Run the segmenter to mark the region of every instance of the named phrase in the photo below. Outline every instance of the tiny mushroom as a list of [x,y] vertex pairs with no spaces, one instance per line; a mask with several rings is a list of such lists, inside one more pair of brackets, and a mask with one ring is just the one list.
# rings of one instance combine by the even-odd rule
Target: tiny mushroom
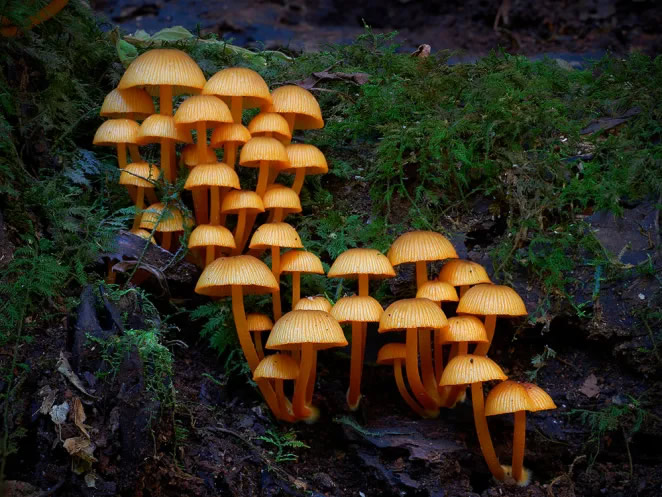
[[246,229],[247,216],[252,216],[264,211],[263,201],[254,191],[236,190],[232,190],[226,194],[222,202],[221,211],[222,215],[235,214],[238,216],[234,232],[236,246],[233,252],[234,256],[240,254],[242,250],[241,242],[244,238],[244,233]]
[[223,147],[223,161],[234,169],[236,164],[237,154],[238,147],[242,146],[251,139],[251,134],[247,128],[240,124],[232,123],[234,124],[224,124],[215,128],[212,133],[210,143],[213,148],[218,148]]
[[273,414],[282,419],[291,422],[297,421],[292,412],[292,406],[284,392],[284,380],[296,380],[299,374],[299,367],[296,361],[286,354],[280,353],[276,353],[263,358],[253,373],[253,380],[255,381],[267,379],[275,381],[275,389],[278,402],[279,412]]
[[330,312],[332,308],[332,305],[326,297],[322,296],[309,296],[300,299],[296,305],[294,306],[293,310],[320,310],[326,312]]
[[272,98],[267,85],[263,78],[256,72],[250,69],[241,67],[232,67],[223,69],[212,76],[206,83],[202,91],[203,95],[215,95],[221,98],[230,108],[234,123],[241,124],[243,109],[254,108],[258,107],[263,108],[271,104]]
[[382,365],[392,365],[396,383],[399,393],[408,405],[418,414],[422,417],[429,417],[429,412],[424,409],[408,392],[402,372],[402,366],[406,359],[406,345],[403,343],[390,343],[385,345],[378,351],[377,364]]
[[483,283],[492,283],[484,267],[477,263],[471,261],[460,259],[451,259],[445,263],[440,272],[438,279],[441,281],[447,282],[456,287],[460,287],[460,298],[464,295],[470,286]]
[[208,164],[217,162],[217,157],[215,152],[211,147],[207,147],[204,153],[202,160],[199,160],[197,144],[190,144],[183,147],[181,151],[180,164],[192,169],[199,164]]
[[253,335],[256,351],[260,359],[264,359],[264,352],[262,344],[261,333],[269,331],[273,328],[273,322],[270,317],[264,314],[254,313],[249,313],[246,317],[248,328]]
[[261,112],[252,119],[247,126],[252,136],[263,136],[275,138],[287,145],[291,140],[292,134],[284,117],[276,113]]
[[280,169],[280,172],[285,173],[295,174],[295,176],[292,188],[297,194],[300,194],[304,181],[306,175],[315,175],[326,174],[328,171],[328,165],[325,157],[321,151],[315,146],[307,144],[291,144],[286,147],[286,150],[290,165]]
[[265,210],[270,211],[270,217],[269,222],[280,222],[284,220],[286,216],[292,213],[300,213],[302,210],[299,196],[290,188],[280,185],[273,184],[269,186],[262,199],[264,204]]
[[167,181],[174,183],[176,176],[175,158],[171,153],[171,148],[175,142],[186,143],[191,143],[192,139],[190,131],[177,128],[173,117],[159,114],[153,114],[142,122],[138,136],[138,144],[143,145],[151,143],[160,143],[161,147],[161,167],[164,171],[164,175]]
[[[139,227],[150,231],[154,230],[161,233],[162,237],[161,242],[161,247],[166,250],[170,249],[172,242],[172,234],[176,232],[183,232],[185,229],[185,222],[184,218],[179,210],[173,207],[168,207],[161,202],[150,205],[143,213]],[[193,220],[187,219],[186,224],[191,224]]]
[[262,137],[252,137],[242,148],[239,160],[240,165],[246,167],[259,168],[256,190],[257,194],[263,197],[267,188],[270,168],[277,170],[289,165],[289,160],[284,146],[276,138]]
[[224,248],[235,249],[235,242],[232,234],[226,227],[204,224],[196,227],[191,233],[188,243],[188,249],[194,249],[199,248],[205,250],[204,267],[208,266],[216,257],[217,248]]
[[328,273],[329,278],[346,278],[358,279],[358,294],[361,296],[368,296],[369,292],[369,278],[377,279],[390,278],[395,276],[395,272],[388,259],[381,253],[374,249],[354,248],[341,253],[336,259],[332,265]]
[[292,275],[292,308],[294,309],[300,299],[300,285],[301,273],[318,274],[324,274],[324,270],[321,261],[315,254],[301,250],[292,250],[283,254],[281,259],[280,272]]
[[120,175],[119,183],[128,187],[136,187],[135,207],[136,211],[132,229],[139,229],[141,221],[142,213],[144,206],[145,189],[155,189],[155,181],[159,178],[160,172],[156,167],[144,162],[135,162],[126,166],[122,171]]
[[[97,130],[93,140],[93,144],[99,146],[114,146],[117,150],[118,164],[120,169],[124,169],[127,164],[127,159],[126,146],[137,145],[139,141],[140,127],[137,122],[129,119],[111,119],[104,122]],[[132,156],[132,160],[136,161],[140,158]]]
[[[203,224],[220,225],[221,209],[221,196],[229,189],[240,189],[240,183],[237,173],[231,168],[225,164],[221,163],[215,163],[213,164],[201,164],[193,168],[188,175],[184,188],[193,191],[194,208],[197,222]],[[207,199],[207,191],[211,192],[209,205]]]

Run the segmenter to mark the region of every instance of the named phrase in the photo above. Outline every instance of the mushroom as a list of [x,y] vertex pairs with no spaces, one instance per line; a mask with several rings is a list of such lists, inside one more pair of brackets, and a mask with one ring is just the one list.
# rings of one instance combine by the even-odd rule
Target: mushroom
[[460,287],[460,298],[464,295],[470,286],[483,283],[492,283],[484,267],[477,263],[471,261],[459,259],[453,259],[446,262],[442,268],[438,277],[439,280],[447,282],[456,287]]
[[326,297],[322,296],[309,296],[300,299],[297,304],[293,308],[293,310],[319,310],[331,313],[332,305]]
[[135,162],[126,166],[122,171],[120,175],[119,183],[128,187],[132,187],[136,188],[135,208],[136,212],[134,218],[132,229],[139,229],[144,205],[145,189],[154,189],[156,181],[160,175],[160,171],[154,166],[144,162]]
[[484,315],[488,342],[479,344],[474,351],[474,355],[486,355],[492,342],[495,330],[497,316],[523,316],[527,315],[525,304],[519,295],[511,288],[506,286],[489,284],[480,284],[470,288],[460,299],[457,309],[457,313]]
[[340,323],[351,323],[352,333],[350,379],[350,384],[346,396],[347,403],[351,411],[358,409],[361,397],[361,380],[366,339],[365,335],[368,322],[379,322],[384,309],[375,298],[367,296],[349,296],[339,299],[331,310],[331,315]]
[[190,144],[183,147],[181,151],[180,161],[180,165],[183,165],[189,168],[193,168],[199,164],[208,164],[217,162],[217,157],[215,152],[211,147],[207,147],[201,161],[198,157],[198,153],[197,144]]
[[506,473],[511,472],[513,478],[521,486],[527,486],[530,480],[530,472],[523,467],[526,431],[526,411],[536,412],[541,410],[556,409],[556,406],[551,397],[541,388],[531,383],[521,383],[509,380],[501,383],[494,387],[488,395],[485,404],[485,415],[489,416],[503,414],[514,413],[514,431],[513,440],[512,467],[502,466]]
[[248,329],[252,333],[257,354],[261,361],[264,357],[264,353],[262,343],[261,334],[266,331],[270,331],[273,327],[273,323],[270,317],[264,314],[251,313],[246,316]]
[[[252,373],[256,369],[260,361],[248,329],[243,298],[247,294],[261,294],[268,293],[279,287],[270,270],[264,263],[249,255],[238,255],[240,256],[218,258],[204,269],[196,285],[195,292],[199,294],[214,297],[231,296],[234,321],[241,347]],[[272,412],[279,413],[278,402],[275,391],[267,380],[261,379],[256,382]]]
[[282,185],[278,185],[274,184],[269,186],[262,199],[264,204],[265,210],[270,211],[269,222],[282,222],[286,216],[292,213],[300,213],[302,210],[300,200],[298,194],[291,189]]
[[392,365],[396,383],[398,390],[401,396],[410,407],[418,414],[422,417],[429,417],[429,412],[419,405],[413,397],[408,392],[402,372],[402,365],[406,359],[406,345],[402,343],[390,343],[385,345],[378,351],[377,364],[382,365]]
[[296,381],[293,399],[293,411],[295,416],[307,422],[314,422],[318,417],[319,411],[306,403],[306,394],[313,366],[313,357],[316,351],[334,347],[342,347],[348,345],[339,323],[328,313],[315,310],[295,310],[285,314],[275,323],[266,344],[266,348],[278,350],[301,350],[301,358],[299,374]]
[[377,279],[390,278],[395,276],[395,272],[389,261],[385,256],[375,249],[354,248],[346,251],[339,255],[332,265],[328,273],[329,278],[346,278],[358,279],[358,294],[361,296],[368,296],[369,292],[369,278]]
[[[184,231],[185,227],[185,221],[180,211],[173,207],[168,207],[162,203],[157,203],[149,206],[144,212],[142,216],[139,228],[146,229],[150,231],[154,230],[158,232],[162,233],[161,246],[164,250],[169,250],[172,242],[172,233],[177,232]],[[186,219],[187,224],[193,220]]]
[[272,100],[267,84],[259,74],[251,69],[240,67],[233,67],[224,69],[214,74],[204,86],[202,95],[217,95],[229,105],[235,124],[242,124],[242,110],[245,109],[258,107],[262,108],[271,104]]
[[482,453],[490,471],[495,478],[501,482],[504,478],[504,471],[500,464],[491,440],[485,414],[483,389],[482,385],[484,381],[503,380],[508,378],[496,363],[487,357],[472,355],[461,355],[450,360],[444,370],[440,384],[442,386],[465,385],[470,384],[471,388],[474,419],[477,434]]
[[[140,127],[137,122],[129,119],[111,119],[104,122],[97,130],[93,140],[93,144],[99,146],[113,146],[117,148],[118,165],[120,169],[124,169],[127,164],[127,160],[126,145],[137,145],[139,141]],[[133,160],[139,159],[132,156]]]
[[[446,316],[439,306],[427,299],[405,299],[394,302],[384,311],[380,320],[379,333],[390,331],[406,330],[406,368],[407,378],[417,401],[433,416],[437,414],[440,401],[436,386],[430,387],[429,381],[423,382],[419,373],[418,336],[420,329],[439,329],[447,326]],[[434,381],[434,372],[426,371],[427,375],[431,375]]]
[[313,253],[300,250],[291,250],[282,255],[280,267],[280,273],[292,274],[292,308],[294,309],[300,299],[300,285],[301,273],[318,274],[324,275],[324,270],[320,259]]
[[205,224],[199,225],[192,231],[188,241],[188,249],[202,248],[205,252],[204,263],[203,268],[212,263],[216,257],[216,247],[235,249],[235,242],[232,234],[226,227]]
[[279,171],[283,173],[294,173],[295,177],[292,188],[297,194],[300,194],[304,181],[306,175],[315,175],[326,174],[328,171],[328,165],[326,159],[321,151],[316,146],[305,144],[291,144],[286,147],[286,150],[290,164]]
[[224,162],[234,169],[235,167],[238,147],[243,145],[251,139],[251,135],[247,128],[240,124],[224,124],[214,129],[211,138],[210,143],[213,148],[218,148],[223,147],[223,158]]
[[[27,30],[49,19],[55,15],[69,3],[69,0],[52,0],[42,8],[35,14],[29,17],[29,22],[25,26],[21,26],[20,30]],[[13,37],[17,35],[19,31],[19,27],[6,23],[6,18],[0,16],[1,23],[0,34],[5,37]]]
[[276,138],[284,144],[287,144],[291,141],[292,135],[287,122],[285,118],[278,113],[268,112],[261,112],[254,117],[248,124],[248,129],[252,136],[260,136]]
[[252,137],[242,148],[239,161],[241,166],[247,167],[260,168],[255,192],[263,198],[267,188],[270,167],[278,169],[288,166],[289,162],[285,147],[276,138],[262,137]]
[[[268,223],[262,225],[257,229],[252,238],[250,243],[249,248],[259,250],[271,248],[271,253],[272,273],[278,282],[280,278],[280,250],[282,247],[289,248],[304,248],[297,232],[292,226],[286,223]],[[281,309],[280,288],[278,287],[272,293],[274,320],[280,319],[282,313]]]
[[275,384],[275,388],[279,411],[273,414],[281,419],[292,422],[297,421],[292,412],[292,406],[284,392],[284,380],[295,380],[299,374],[299,367],[296,361],[286,354],[279,353],[272,354],[262,359],[253,373],[253,380],[273,380]]
[[140,130],[138,136],[138,144],[143,145],[151,143],[160,143],[161,147],[161,166],[164,172],[165,177],[168,182],[174,183],[176,176],[176,169],[174,160],[174,156],[171,156],[171,147],[175,142],[192,143],[191,133],[182,129],[177,129],[173,117],[159,114],[155,114],[145,119],[140,126]]
[[319,104],[313,95],[307,90],[299,86],[293,85],[284,85],[274,90],[271,95],[272,99],[271,105],[263,109],[263,111],[280,113],[286,119],[291,135],[295,129],[321,129],[324,125]]
[[236,172],[226,164],[220,163],[214,164],[201,164],[193,168],[190,172],[185,183],[184,188],[193,191],[194,206],[197,223],[206,224],[207,220],[207,193],[208,189],[210,193],[209,214],[209,224],[217,226],[220,225],[221,207],[221,194],[223,190],[231,188],[236,189],[240,189],[240,183]]
[[133,229],[129,230],[129,232],[144,239],[149,240],[152,244],[156,245],[156,242],[150,232],[147,231],[143,229],[137,228],[139,229]]
[[232,190],[226,194],[222,202],[221,211],[221,215],[236,214],[238,216],[234,232],[236,247],[233,251],[233,255],[241,254],[242,248],[239,243],[244,239],[244,234],[246,227],[246,221],[248,216],[252,216],[264,211],[263,201],[255,192],[242,190]]

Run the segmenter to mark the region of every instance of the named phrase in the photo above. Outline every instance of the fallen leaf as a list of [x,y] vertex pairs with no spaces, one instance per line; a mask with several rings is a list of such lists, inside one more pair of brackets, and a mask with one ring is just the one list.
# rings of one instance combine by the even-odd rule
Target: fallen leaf
[[64,447],[70,455],[82,459],[87,462],[95,462],[97,461],[93,454],[96,447],[89,439],[82,437],[73,437],[65,440],[63,444]]
[[340,81],[352,83],[360,86],[367,83],[370,77],[370,74],[359,72],[354,73],[334,72],[328,72],[328,70],[312,73],[309,77],[302,80],[285,82],[288,84],[294,84],[308,90],[315,88],[320,83],[331,81]]
[[641,113],[641,109],[638,107],[633,107],[625,112],[624,114],[618,117],[611,117],[599,118],[593,121],[583,129],[580,132],[581,135],[590,134],[603,130],[609,130],[624,123],[631,118]]
[[409,55],[412,57],[424,58],[429,56],[431,52],[431,46],[427,44],[422,44],[417,48],[418,49]]
[[82,392],[90,397],[95,398],[99,398],[89,394],[83,386],[81,381],[78,377],[73,371],[68,361],[62,352],[60,352],[60,356],[57,365],[57,371],[64,375],[72,384]]
[[86,417],[83,406],[81,400],[76,396],[73,401],[73,413],[74,423],[80,430],[89,440],[90,436],[84,424]]
[[50,411],[50,416],[53,422],[57,425],[61,425],[65,423],[70,409],[69,403],[65,400],[62,404],[53,406]]
[[586,396],[590,398],[596,397],[600,392],[598,385],[598,381],[596,376],[592,373],[587,377],[579,391]]
[[39,410],[40,413],[45,415],[49,413],[54,403],[56,395],[56,391],[53,390],[47,385],[40,389],[39,394],[42,398],[42,403]]

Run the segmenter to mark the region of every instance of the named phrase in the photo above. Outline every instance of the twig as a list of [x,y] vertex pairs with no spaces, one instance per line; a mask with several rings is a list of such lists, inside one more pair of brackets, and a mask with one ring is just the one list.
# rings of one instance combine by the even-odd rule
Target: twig
[[627,453],[629,464],[629,469],[630,479],[634,478],[633,477],[633,461],[631,451],[630,449],[628,437],[625,432],[625,428],[621,425],[621,430],[623,435]]

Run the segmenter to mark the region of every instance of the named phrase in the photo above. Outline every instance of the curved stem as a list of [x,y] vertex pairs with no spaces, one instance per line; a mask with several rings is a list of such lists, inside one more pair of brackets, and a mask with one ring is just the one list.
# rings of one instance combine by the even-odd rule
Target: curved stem
[[171,85],[161,85],[159,88],[159,114],[164,115],[171,116],[173,112],[173,107],[172,103],[173,93]]
[[212,263],[215,259],[215,251],[216,247],[214,246],[206,246],[205,249],[205,267]]
[[426,391],[429,397],[435,400],[435,403],[440,404],[440,400],[437,389],[437,384],[434,372],[432,360],[432,348],[430,339],[431,333],[430,329],[421,328],[418,332],[419,347],[421,374],[422,380]]
[[260,362],[259,358],[248,329],[248,325],[246,319],[243,300],[243,290],[242,286],[232,285],[232,305],[233,315],[240,344],[252,373]]
[[482,453],[490,471],[497,480],[503,481],[505,476],[504,471],[500,464],[492,443],[484,411],[484,400],[482,382],[471,383],[472,400],[475,426]]
[[313,359],[310,376],[308,382],[306,389],[306,405],[311,406],[312,404],[314,390],[316,382],[316,378],[317,360],[318,354],[317,350],[313,350]]
[[369,294],[369,276],[366,274],[359,274],[358,279],[358,286],[359,296],[368,296]]
[[264,160],[260,161],[258,177],[256,189],[256,193],[261,197],[263,197],[266,191],[268,181],[269,171],[269,161]]
[[221,208],[220,199],[220,187],[216,186],[211,186],[210,189],[211,194],[210,209],[209,215],[210,219],[210,224],[217,226],[220,224],[220,206]]
[[281,418],[287,421],[292,422],[296,421],[296,419],[290,412],[291,408],[291,404],[287,398],[284,392],[284,379],[275,379],[276,392]]
[[347,394],[347,401],[349,408],[353,411],[357,409],[359,405],[361,396],[360,389],[362,372],[363,358],[363,328],[361,322],[351,322],[352,332],[351,354],[350,377],[350,385]]
[[305,405],[307,387],[312,368],[313,360],[313,345],[309,343],[304,343],[301,347],[301,359],[299,371],[299,376],[297,377],[293,399],[293,409],[294,415],[298,418],[305,419],[313,415],[313,410],[309,407]]
[[404,380],[402,372],[402,360],[397,360],[393,362],[394,373],[395,379],[398,390],[401,396],[410,407],[413,410],[418,414],[423,417],[427,417],[426,410],[417,403],[415,399],[411,396],[407,390]]
[[206,157],[207,147],[207,138],[206,121],[201,121],[196,123],[196,129],[197,135],[196,139],[197,153],[198,158],[197,163],[200,164],[207,162],[203,159]]
[[525,447],[526,425],[526,411],[523,410],[514,412],[514,430],[513,443],[512,466],[512,477],[519,483],[522,481],[523,463]]
[[197,225],[206,224],[209,222],[208,216],[207,203],[207,187],[194,187],[192,190],[192,194],[196,221]]
[[436,410],[438,406],[433,398],[428,395],[422,382],[420,377],[418,365],[418,328],[411,328],[406,330],[406,372],[408,381],[416,399],[427,409]]
[[293,310],[300,299],[300,272],[292,272],[292,308]]
[[242,110],[243,100],[241,96],[232,96],[231,98],[230,107],[231,113],[234,123],[238,124],[242,124]]
[[233,169],[235,168],[236,159],[237,151],[237,147],[236,143],[232,142],[228,142],[224,144],[224,149],[223,160],[227,165]]
[[135,202],[135,206],[136,212],[134,218],[133,225],[133,229],[139,229],[142,216],[142,212],[144,208],[144,192],[145,188],[138,186],[137,189],[137,193]]
[[[280,283],[280,247],[276,246],[271,246],[272,264],[272,272],[278,283]],[[281,299],[280,292],[280,287],[276,290],[272,291],[272,298],[274,321],[277,321],[282,315]]]
[[169,250],[171,246],[172,242],[172,232],[162,232],[162,238],[161,247],[166,250]]
[[236,248],[232,251],[233,255],[237,255],[241,254],[242,250],[241,240],[243,239],[246,222],[246,210],[241,210],[238,215],[237,224],[236,224],[234,236],[235,240]]
[[306,174],[306,169],[304,168],[300,168],[296,170],[295,177],[292,187],[293,190],[299,195],[301,191],[304,181]]
[[253,332],[253,337],[257,355],[260,360],[264,359],[264,352],[262,344],[261,333],[263,332]]
[[486,356],[489,349],[493,339],[495,331],[497,315],[485,315],[485,325],[488,342],[479,343],[476,347],[473,353],[476,355]]
[[438,329],[434,331],[434,355],[435,373],[435,377],[437,385],[439,384],[443,370],[444,366],[443,361],[443,351],[442,330]]
[[418,261],[415,263],[416,269],[416,273],[417,289],[420,289],[422,285],[428,281],[427,266],[425,261]]

